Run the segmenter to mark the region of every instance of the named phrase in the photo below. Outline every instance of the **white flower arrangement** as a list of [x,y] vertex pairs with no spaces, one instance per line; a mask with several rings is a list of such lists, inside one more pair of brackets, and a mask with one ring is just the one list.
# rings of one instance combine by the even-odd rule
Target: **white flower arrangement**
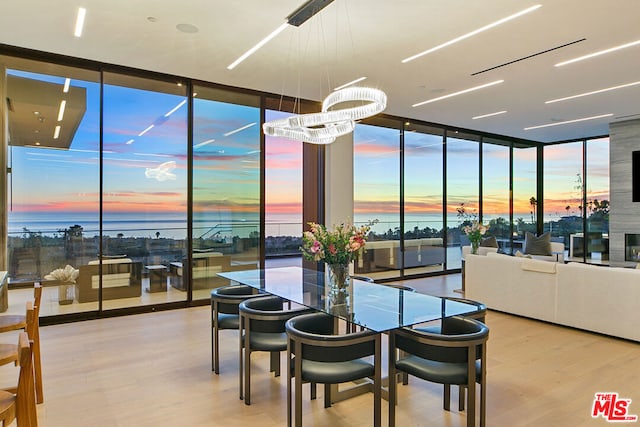
[[53,271],[44,277],[47,280],[57,280],[64,283],[75,283],[77,278],[79,274],[79,270],[74,268],[67,264],[64,268],[59,268]]

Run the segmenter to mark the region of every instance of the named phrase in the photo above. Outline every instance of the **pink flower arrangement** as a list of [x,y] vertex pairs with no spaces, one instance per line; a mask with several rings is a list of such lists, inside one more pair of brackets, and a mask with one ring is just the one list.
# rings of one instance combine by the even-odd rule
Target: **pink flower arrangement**
[[352,224],[340,224],[330,231],[322,224],[312,223],[308,223],[310,230],[303,233],[303,244],[300,248],[305,259],[318,262],[323,261],[329,264],[347,264],[357,259],[364,250],[367,236],[371,227],[378,220],[373,220],[364,225],[357,227]]

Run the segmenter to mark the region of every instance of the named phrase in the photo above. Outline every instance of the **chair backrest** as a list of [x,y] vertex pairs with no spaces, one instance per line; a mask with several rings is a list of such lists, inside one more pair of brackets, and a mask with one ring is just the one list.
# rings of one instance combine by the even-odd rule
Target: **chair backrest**
[[[363,331],[345,334],[334,334],[334,317],[321,311],[294,317],[286,322],[286,330],[290,340],[301,342],[301,359],[323,362],[344,362],[374,355],[376,350],[376,338],[379,334],[372,331]],[[295,355],[295,346],[291,350]]]
[[464,363],[468,362],[469,347],[476,347],[476,360],[482,356],[482,347],[488,339],[489,329],[485,324],[474,319],[457,316],[453,316],[447,320],[447,333],[437,333],[425,331],[420,331],[404,328],[394,331],[396,348],[429,360],[452,363]]
[[216,309],[218,313],[231,314],[239,314],[239,304],[249,298],[265,296],[256,292],[256,289],[247,285],[234,285],[232,286],[226,286],[214,289],[211,292],[211,301],[212,305],[217,302]]
[[248,327],[251,331],[273,333],[281,333],[285,332],[285,322],[295,316],[313,311],[314,310],[306,307],[295,308],[287,310],[283,309],[285,300],[277,296],[268,296],[264,297],[247,299],[239,305],[239,314],[249,320]]
[[34,286],[34,304],[35,314],[36,320],[39,316],[39,314],[41,305],[42,291],[42,287],[40,283],[36,283]]
[[33,368],[33,359],[31,347],[27,333],[23,332],[19,334],[18,351],[18,357],[20,368],[16,398],[16,416],[18,420],[18,425],[23,426],[38,427],[35,394],[35,388]]

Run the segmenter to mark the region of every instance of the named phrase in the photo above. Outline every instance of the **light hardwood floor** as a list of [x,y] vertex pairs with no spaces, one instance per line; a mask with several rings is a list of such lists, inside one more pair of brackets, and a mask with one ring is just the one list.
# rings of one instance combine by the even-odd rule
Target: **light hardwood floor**
[[[221,372],[219,377],[210,371],[210,307],[193,308],[43,327],[41,333],[45,402],[38,407],[40,425],[45,427],[104,426],[239,426],[256,425],[265,427],[286,425],[286,376],[275,378],[268,373],[268,357],[257,353],[252,358],[252,406],[246,406],[238,399],[237,372],[237,334],[233,331],[223,331],[221,339]],[[496,312],[488,312],[487,321],[491,331],[488,346],[488,426],[602,426],[608,424],[603,420],[590,417],[595,392],[618,392],[621,397],[633,399],[630,413],[640,415],[640,348],[639,344],[520,318]],[[398,426],[439,426],[456,427],[465,425],[465,413],[442,411],[442,387],[412,378],[408,386],[399,386]],[[322,387],[317,400],[304,399],[304,422],[306,426],[372,426],[372,396],[367,394],[323,408]],[[452,277],[427,279],[408,283],[422,291],[449,296],[460,283],[457,275]],[[12,384],[18,369],[3,365],[0,369],[0,384]],[[383,401],[383,425],[386,425],[387,407]],[[10,341],[11,335],[4,335],[1,341]]]

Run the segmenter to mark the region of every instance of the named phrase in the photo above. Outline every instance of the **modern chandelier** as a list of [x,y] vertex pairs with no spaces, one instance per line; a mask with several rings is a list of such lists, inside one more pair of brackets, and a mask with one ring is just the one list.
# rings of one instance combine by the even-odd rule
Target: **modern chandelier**
[[[348,87],[331,93],[323,102],[321,112],[308,114],[294,115],[287,118],[270,121],[263,124],[264,135],[283,137],[303,142],[318,144],[330,144],[339,136],[347,134],[353,131],[355,127],[355,121],[375,115],[381,112],[386,108],[387,100],[386,94],[378,89],[362,87]],[[344,104],[345,108],[331,108],[340,106]]]

